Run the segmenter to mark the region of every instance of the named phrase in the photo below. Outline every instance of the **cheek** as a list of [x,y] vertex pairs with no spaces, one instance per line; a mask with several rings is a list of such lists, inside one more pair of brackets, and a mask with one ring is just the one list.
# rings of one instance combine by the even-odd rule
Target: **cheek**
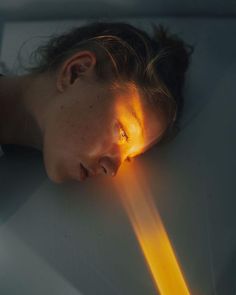
[[114,139],[114,136],[112,128],[112,121],[109,117],[104,115],[98,116],[95,115],[90,117],[86,125],[84,121],[80,127],[78,131],[78,146],[80,147],[80,151],[85,154],[89,157],[97,157],[100,155],[105,153],[110,147],[113,143]]
[[91,109],[89,104],[80,108],[74,105],[73,108],[67,106],[61,107],[53,114],[57,114],[54,118],[52,117],[49,119],[46,130],[45,135],[47,146],[51,151],[54,150],[55,156],[64,158],[69,157],[82,157],[86,156],[91,157],[97,157],[107,151],[115,138],[112,131],[112,124],[114,116],[112,116],[112,112],[104,106],[98,105],[93,105]]
[[87,141],[86,139],[84,146],[86,149],[85,148],[84,152],[88,157],[92,158],[96,158],[107,152],[110,148],[113,142],[112,139],[112,135],[110,131],[104,128],[97,128],[99,129],[94,129],[90,131],[87,135]]

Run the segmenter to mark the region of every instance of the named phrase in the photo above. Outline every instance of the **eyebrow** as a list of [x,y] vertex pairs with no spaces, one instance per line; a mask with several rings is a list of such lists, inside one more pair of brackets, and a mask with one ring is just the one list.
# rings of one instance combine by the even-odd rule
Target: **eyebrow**
[[[134,119],[136,123],[136,125],[137,123],[141,131],[142,136],[144,137],[144,131],[142,125],[143,127],[143,125],[140,119],[137,115],[137,113],[133,110],[129,111],[131,112],[132,119]],[[140,153],[139,153],[133,157],[139,156],[138,155],[143,153],[146,148]],[[130,158],[130,156],[127,157]]]
[[142,135],[143,137],[144,135],[143,130],[143,126],[142,128],[143,124],[142,124],[140,119],[137,115],[136,112],[132,110],[131,112],[132,116],[135,120],[137,124],[138,124],[140,129],[141,129]]

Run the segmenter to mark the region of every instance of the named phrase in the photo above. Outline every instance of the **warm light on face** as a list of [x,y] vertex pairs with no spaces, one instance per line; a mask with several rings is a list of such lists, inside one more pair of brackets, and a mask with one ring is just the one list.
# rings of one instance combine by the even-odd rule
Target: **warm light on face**
[[122,166],[117,176],[113,180],[115,186],[118,192],[130,220],[148,266],[154,280],[154,282],[161,295],[190,295],[190,294],[179,265],[176,258],[170,241],[164,227],[160,216],[155,207],[155,204],[148,185],[145,181],[147,175],[141,166],[136,161],[131,164],[126,163]]
[[129,96],[128,100],[129,100],[127,104],[122,103],[124,102],[117,101],[115,111],[117,117],[122,126],[121,133],[125,133],[127,137],[125,141],[125,136],[121,137],[119,143],[124,146],[120,148],[120,151],[123,157],[123,158],[130,157],[134,157],[142,152],[145,145],[146,141],[145,137],[143,133],[144,125],[144,118],[141,103],[137,93],[133,93],[135,94]]

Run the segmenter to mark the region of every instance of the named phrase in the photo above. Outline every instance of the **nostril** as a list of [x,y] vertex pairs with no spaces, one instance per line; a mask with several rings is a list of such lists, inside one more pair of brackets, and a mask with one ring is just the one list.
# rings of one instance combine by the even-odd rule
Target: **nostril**
[[99,162],[100,168],[102,172],[106,175],[113,176],[115,176],[119,167],[118,162],[113,159],[112,159],[108,157],[104,157],[99,160]]
[[107,174],[107,171],[105,167],[103,165],[102,168],[105,174]]

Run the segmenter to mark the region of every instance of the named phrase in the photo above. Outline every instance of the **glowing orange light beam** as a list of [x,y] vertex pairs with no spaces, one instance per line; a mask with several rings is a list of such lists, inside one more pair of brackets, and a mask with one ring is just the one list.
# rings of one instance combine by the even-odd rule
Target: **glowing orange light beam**
[[179,266],[170,242],[160,217],[157,211],[151,194],[145,181],[145,172],[138,164],[136,160],[135,163],[129,164],[124,164],[121,168],[119,173],[114,180],[115,185],[118,191],[134,230],[155,284],[161,295],[190,295],[189,291]]

